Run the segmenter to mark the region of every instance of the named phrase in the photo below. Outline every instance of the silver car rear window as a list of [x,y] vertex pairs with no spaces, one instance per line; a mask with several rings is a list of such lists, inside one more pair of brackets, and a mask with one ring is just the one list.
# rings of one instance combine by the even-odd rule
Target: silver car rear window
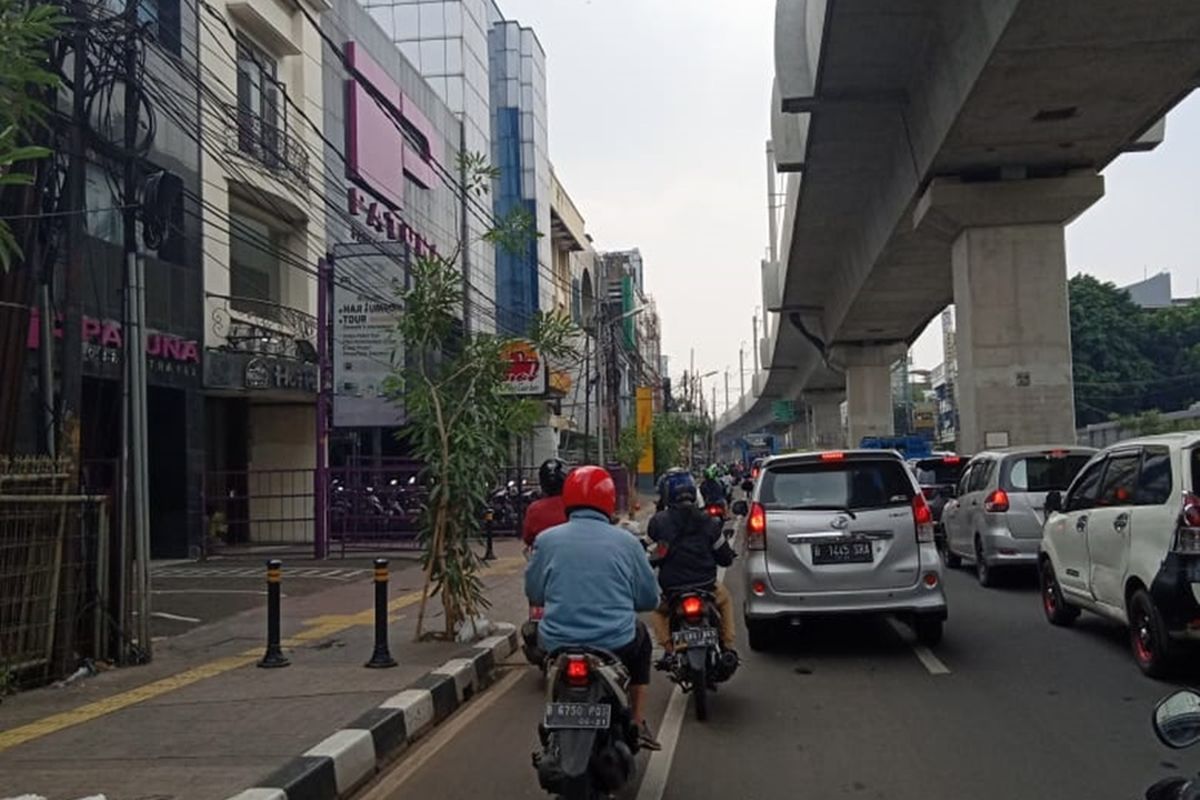
[[1039,454],[1018,457],[1011,460],[1007,467],[1002,486],[1006,491],[1027,492],[1044,492],[1065,490],[1074,478],[1092,457],[1088,454],[1056,456]]
[[762,479],[758,501],[767,509],[822,510],[880,508],[911,503],[914,491],[904,465],[897,461],[885,460],[819,462],[776,466],[766,471]]

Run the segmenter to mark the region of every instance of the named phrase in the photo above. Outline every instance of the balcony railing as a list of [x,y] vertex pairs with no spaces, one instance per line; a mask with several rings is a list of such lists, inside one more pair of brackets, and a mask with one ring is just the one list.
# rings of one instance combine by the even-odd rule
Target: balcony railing
[[271,172],[304,185],[308,180],[309,154],[302,141],[289,132],[286,123],[286,118],[282,113],[274,120],[267,119],[243,108],[227,105],[223,108],[230,121],[228,147],[257,162]]
[[210,298],[227,301],[228,307],[219,304],[212,309],[213,330],[224,337],[227,351],[279,356],[304,361],[315,361],[315,337],[318,321],[310,314],[266,300],[209,294]]

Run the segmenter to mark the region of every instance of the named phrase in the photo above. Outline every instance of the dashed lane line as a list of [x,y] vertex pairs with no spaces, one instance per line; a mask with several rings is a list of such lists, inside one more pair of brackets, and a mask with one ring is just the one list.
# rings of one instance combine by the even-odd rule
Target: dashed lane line
[[[951,670],[936,656],[928,646],[918,643],[912,643],[910,646],[917,658],[931,675],[940,675],[951,674]],[[906,632],[901,623],[893,619],[888,619],[889,623],[898,635],[907,642]]]

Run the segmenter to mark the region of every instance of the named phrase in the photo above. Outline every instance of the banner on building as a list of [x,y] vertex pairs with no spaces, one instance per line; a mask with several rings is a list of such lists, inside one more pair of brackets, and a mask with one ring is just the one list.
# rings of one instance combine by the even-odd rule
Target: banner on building
[[790,400],[777,400],[772,403],[772,413],[775,421],[783,423],[794,423],[796,418],[794,401]]
[[644,443],[644,448],[638,464],[638,473],[644,475],[654,475],[654,458],[652,428],[653,422],[653,389],[649,387],[638,387],[636,391],[636,428],[639,439]]
[[[404,368],[404,349],[396,329],[400,312],[399,293],[403,287],[405,254],[404,245],[388,243],[375,245],[345,245],[335,251],[333,306],[333,325],[334,425],[340,427],[390,427],[403,424],[403,407],[387,397],[385,385],[386,380]],[[380,254],[380,247],[392,252]]]
[[543,396],[547,391],[547,372],[546,365],[533,343],[526,340],[515,340],[505,346],[501,354],[506,366],[505,380],[500,392],[505,394],[523,396]]

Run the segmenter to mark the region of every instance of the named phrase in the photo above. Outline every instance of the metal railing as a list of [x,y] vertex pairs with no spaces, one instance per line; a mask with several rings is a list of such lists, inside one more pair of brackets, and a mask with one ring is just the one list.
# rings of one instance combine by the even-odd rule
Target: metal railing
[[224,103],[224,112],[230,120],[228,147],[249,157],[274,173],[297,180],[304,185],[308,180],[309,154],[303,142],[289,132],[286,122],[286,117],[282,112],[274,119],[267,119],[249,110]]

